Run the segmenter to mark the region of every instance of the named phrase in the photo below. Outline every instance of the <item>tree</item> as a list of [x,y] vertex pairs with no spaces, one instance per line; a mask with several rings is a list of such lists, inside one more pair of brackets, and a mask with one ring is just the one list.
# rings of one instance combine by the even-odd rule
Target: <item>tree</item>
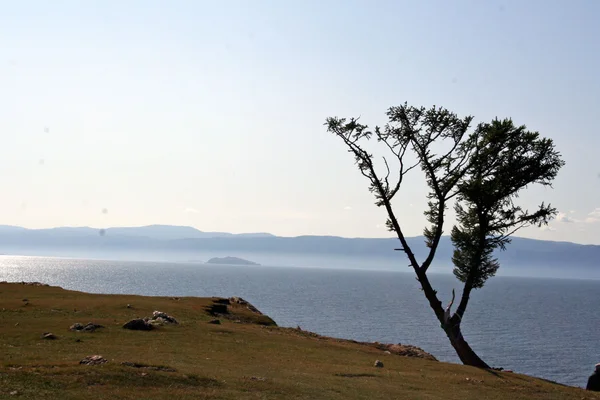
[[[484,368],[490,368],[471,348],[461,333],[461,322],[465,314],[472,290],[482,288],[487,280],[495,274],[500,265],[494,254],[495,250],[504,250],[510,242],[510,236],[524,226],[545,226],[557,213],[557,209],[543,203],[532,212],[514,203],[522,190],[533,184],[550,186],[560,169],[564,164],[551,139],[540,137],[539,133],[527,131],[525,126],[515,126],[510,119],[496,119],[488,123],[480,123],[471,130],[472,116],[461,118],[446,109],[435,106],[429,109],[413,107],[406,104],[388,109],[387,114],[389,121],[383,128],[377,126],[373,129],[360,123],[358,118],[329,117],[326,122],[327,130],[340,138],[353,156],[362,175],[368,179],[378,207],[384,207],[388,216],[386,227],[396,234],[401,244],[400,250],[405,253],[427,299],[455,351],[464,364]],[[428,249],[428,256],[420,263],[408,244],[392,205],[392,200],[400,190],[406,174],[418,168],[423,172],[428,188],[426,218],[428,225],[424,229],[425,243]],[[429,280],[427,272],[433,261],[444,230],[448,207],[454,207],[457,220],[450,233],[454,249],[452,258],[454,275],[464,285],[456,312],[451,311],[455,295],[453,289],[451,302],[444,308]],[[372,138],[384,153],[381,166],[376,168],[374,155],[365,149]]]

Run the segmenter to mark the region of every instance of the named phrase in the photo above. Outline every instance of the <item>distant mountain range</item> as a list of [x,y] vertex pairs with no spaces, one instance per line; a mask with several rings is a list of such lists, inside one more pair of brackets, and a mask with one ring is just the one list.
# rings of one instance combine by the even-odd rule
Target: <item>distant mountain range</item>
[[6,234],[12,236],[34,238],[63,238],[101,236],[111,236],[118,237],[122,236],[131,237],[142,237],[159,240],[193,239],[204,238],[231,237],[272,237],[275,236],[268,233],[251,233],[235,234],[223,232],[204,232],[192,227],[184,226],[158,225],[153,225],[137,227],[118,227],[103,229],[99,229],[87,227],[61,227],[45,229],[29,229],[16,226],[0,225],[0,237]]
[[[392,250],[399,247],[398,239],[345,238],[330,236],[314,236],[280,237],[267,233],[236,234],[220,232],[203,232],[191,227],[182,226],[154,225],[139,227],[121,227],[102,230],[86,227],[64,227],[48,229],[28,229],[20,227],[0,225],[0,253],[17,254],[27,248],[26,254],[48,255],[50,249],[54,253],[58,250],[73,250],[80,254],[90,251],[123,251],[175,253],[179,252],[232,254],[269,253],[323,256],[366,257],[398,261],[399,252]],[[506,251],[497,253],[502,265],[524,266],[548,269],[562,268],[568,275],[569,268],[591,271],[600,277],[600,246],[537,240],[515,237]],[[436,259],[439,263],[450,264],[452,245],[448,237],[443,237],[438,250]],[[408,241],[416,255],[422,260],[427,251],[422,237],[410,237]]]

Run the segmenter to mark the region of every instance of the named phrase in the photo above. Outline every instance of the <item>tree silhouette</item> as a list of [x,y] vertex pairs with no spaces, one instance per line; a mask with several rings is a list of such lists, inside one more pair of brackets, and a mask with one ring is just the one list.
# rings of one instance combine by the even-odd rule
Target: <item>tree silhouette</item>
[[[375,195],[377,207],[385,207],[388,217],[386,224],[389,230],[395,232],[405,253],[430,305],[457,354],[464,364],[485,368],[490,368],[471,348],[461,333],[461,322],[467,308],[471,291],[483,287],[486,281],[496,273],[500,264],[493,254],[496,249],[504,250],[510,242],[510,236],[521,228],[531,225],[544,226],[557,214],[557,209],[543,203],[533,212],[514,204],[521,191],[533,183],[549,187],[560,169],[564,164],[551,139],[541,137],[537,132],[527,131],[525,126],[515,126],[510,119],[494,120],[490,123],[481,123],[471,130],[472,116],[461,118],[444,108],[434,106],[429,109],[410,106],[406,104],[388,109],[387,114],[389,121],[384,127],[371,129],[354,118],[329,117],[326,122],[327,130],[340,138],[353,156],[360,171],[370,182],[369,190]],[[426,258],[419,262],[408,244],[392,205],[392,200],[401,189],[405,175],[418,167],[423,173],[428,187],[426,217],[429,225],[424,228],[425,243],[429,250]],[[457,219],[449,234],[454,247],[453,257],[454,275],[464,284],[459,304],[455,312],[450,312],[455,299],[444,309],[428,278],[427,272],[433,261],[444,230],[446,214],[449,207],[454,207]],[[365,147],[373,139],[384,154],[380,170],[376,168],[374,157]]]

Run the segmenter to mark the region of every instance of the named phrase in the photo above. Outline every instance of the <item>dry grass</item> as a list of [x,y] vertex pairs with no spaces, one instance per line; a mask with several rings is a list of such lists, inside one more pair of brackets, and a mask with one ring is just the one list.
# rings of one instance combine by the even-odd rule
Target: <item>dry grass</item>
[[[292,330],[263,326],[271,321],[267,317],[258,316],[240,306],[233,307],[231,319],[221,319],[222,325],[208,324],[211,317],[205,310],[212,304],[212,299],[100,295],[69,291],[54,287],[36,287],[17,284],[0,284],[0,398],[51,399],[79,399],[89,395],[101,399],[334,399],[511,399],[600,399],[600,395],[517,374],[491,372],[463,366],[386,354],[376,348],[355,343],[321,339]],[[181,325],[163,326],[149,332],[122,330],[122,324],[135,317],[151,316],[154,310],[164,311],[178,319]],[[69,326],[77,322],[102,324],[105,328],[92,333],[68,331]],[[81,359],[93,354],[103,355],[110,362],[97,366],[78,365]],[[43,340],[40,335],[52,331],[59,339]],[[372,367],[377,358],[386,365],[380,369]],[[123,361],[137,365],[122,365]]]

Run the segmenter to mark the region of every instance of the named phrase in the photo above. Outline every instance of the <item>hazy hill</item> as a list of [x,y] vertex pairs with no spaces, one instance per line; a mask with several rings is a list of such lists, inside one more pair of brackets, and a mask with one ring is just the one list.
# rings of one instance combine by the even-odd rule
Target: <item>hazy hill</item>
[[[271,253],[321,257],[337,256],[349,258],[369,258],[388,259],[394,262],[403,260],[394,248],[399,247],[398,239],[389,238],[372,239],[362,238],[347,238],[328,236],[279,237],[265,233],[235,234],[219,232],[203,232],[191,227],[152,225],[143,227],[109,228],[102,232],[89,227],[73,228],[67,227],[34,230],[8,226],[0,226],[0,253],[17,254],[24,249],[30,254],[56,254],[55,250],[61,250],[67,256],[72,249],[79,255],[89,251],[134,251],[140,253],[160,252],[164,254],[212,252],[216,255],[240,255],[252,253]],[[536,240],[514,237],[507,251],[497,253],[503,266],[525,266],[542,270],[563,270],[567,275],[570,268],[589,271],[600,278],[600,246]],[[449,265],[452,253],[452,246],[448,237],[442,237],[435,262]],[[421,260],[426,253],[423,237],[413,237],[407,239],[416,254]]]
[[153,225],[137,227],[120,227],[108,228],[103,230],[89,227],[63,227],[43,229],[30,229],[14,226],[0,225],[0,235],[14,235],[19,237],[36,238],[49,238],[66,237],[73,238],[78,237],[101,236],[114,236],[141,237],[160,240],[171,240],[191,238],[237,237],[272,237],[273,235],[266,233],[251,233],[235,234],[223,232],[204,232],[192,227],[187,226]]

